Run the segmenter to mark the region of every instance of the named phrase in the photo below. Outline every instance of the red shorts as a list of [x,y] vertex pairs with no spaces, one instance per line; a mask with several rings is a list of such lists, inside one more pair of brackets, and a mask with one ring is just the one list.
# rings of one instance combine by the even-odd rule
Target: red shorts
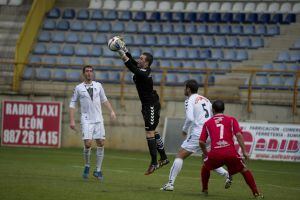
[[246,167],[242,159],[235,149],[219,149],[217,150],[213,150],[208,153],[207,158],[204,159],[204,164],[207,169],[212,170],[220,167],[226,164],[229,174],[232,175],[240,172]]

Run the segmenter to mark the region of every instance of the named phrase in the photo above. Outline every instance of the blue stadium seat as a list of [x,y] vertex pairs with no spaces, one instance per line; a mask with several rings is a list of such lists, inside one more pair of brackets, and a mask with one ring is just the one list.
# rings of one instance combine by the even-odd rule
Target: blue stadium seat
[[196,80],[199,85],[203,85],[203,79],[201,75],[199,74],[191,74],[190,77],[190,79]]
[[191,23],[196,21],[196,13],[192,12],[187,12],[189,13],[184,13],[184,17],[183,21],[186,22],[187,22]]
[[208,29],[207,25],[203,24],[199,24],[201,25],[196,25],[196,29],[197,33],[196,31],[197,34],[202,34],[206,35],[208,33]]
[[106,71],[101,71],[96,73],[95,74],[95,80],[101,82],[102,83],[103,82],[107,82],[109,78],[108,76],[108,72]]
[[84,29],[83,27],[84,31],[91,32],[96,32],[97,30],[97,23],[94,21],[89,21],[84,23]]
[[261,89],[267,86],[269,83],[267,76],[256,76],[253,82],[253,89]]
[[108,74],[108,78],[109,82],[115,83],[119,83],[120,81],[120,72],[118,71],[110,71]]
[[66,56],[73,56],[74,54],[74,47],[71,45],[64,45],[64,46],[61,52],[61,55]]
[[151,33],[151,25],[148,23],[143,23],[138,26],[139,28],[139,32],[144,33]]
[[62,18],[65,19],[74,19],[75,15],[75,13],[74,9],[65,9],[63,12]]
[[221,22],[221,14],[216,12],[211,13],[209,15],[208,22],[213,23],[217,23]]
[[194,36],[193,38],[192,36],[192,46],[199,47],[203,47],[203,38],[198,36]]
[[275,13],[271,18],[269,22],[269,23],[274,24],[278,24],[282,23],[283,19],[283,14],[281,13]]
[[141,52],[140,48],[132,48],[131,50],[131,54],[133,58],[139,58],[141,54]]
[[165,51],[165,58],[172,59],[176,58],[176,53],[175,49],[168,49],[166,50]]
[[119,66],[123,67],[124,66],[124,62],[120,59],[116,59],[113,61],[114,65],[115,66]]
[[133,35],[125,35],[124,37],[124,41],[125,40],[127,45],[134,45],[134,42]]
[[208,26],[208,34],[216,35],[219,34],[219,27],[220,29],[219,25],[212,25]]
[[41,42],[49,42],[50,40],[50,32],[44,31],[42,32],[38,35],[38,41]]
[[285,52],[287,51],[283,52],[280,52],[277,58],[277,61],[280,62],[287,62],[291,59],[290,58],[289,52]]
[[294,43],[292,48],[290,49],[300,50],[300,39],[298,39],[298,41],[297,39],[295,43]]
[[56,25],[56,29],[58,30],[62,30],[65,31],[69,29],[69,25],[70,26],[68,21],[64,20],[59,21]]
[[60,53],[60,45],[54,44],[50,45],[49,45],[47,49],[47,54],[52,55],[59,55]]
[[160,15],[161,17],[160,12],[153,12],[150,14],[145,16],[148,16],[146,17],[146,21],[152,22],[156,22],[160,21]]
[[145,38],[145,44],[151,46],[155,46],[157,42],[156,41],[156,36],[154,35],[146,35]]
[[68,71],[66,76],[66,80],[72,82],[78,82],[80,81],[81,75],[80,71]]
[[23,73],[22,79],[23,78],[25,80],[32,80],[35,76],[35,69],[34,68],[26,67]]
[[185,26],[182,24],[174,24],[173,26],[173,30],[175,34],[184,34],[185,32]]
[[295,82],[295,78],[293,77],[289,77],[285,79],[284,84],[284,88],[287,89],[293,89],[294,87]]
[[195,61],[194,63],[194,67],[197,69],[206,69],[207,67],[206,62],[200,61]]
[[266,26],[262,25],[258,25],[260,26],[256,26],[255,33],[255,35],[259,35],[263,36],[267,34],[267,31]]
[[173,60],[172,62],[172,66],[175,68],[182,68],[182,62],[179,60]]
[[62,56],[58,57],[57,62],[57,63],[61,65],[60,67],[68,67],[65,65],[69,65],[71,63],[70,58],[71,57],[60,57]]
[[119,20],[124,21],[130,21],[132,18],[132,12],[128,10],[123,10],[125,11],[119,11]]
[[240,37],[239,46],[241,48],[251,48],[252,44],[251,42],[252,42],[250,38],[248,37],[242,37],[241,39]]
[[125,32],[133,33],[137,32],[138,28],[137,29],[137,24],[133,22],[128,22],[126,26],[125,27]]
[[174,36],[169,36],[169,46],[180,46],[180,39],[178,35],[172,35]]
[[57,62],[57,61],[56,57],[43,57],[43,63],[52,64],[56,64]]
[[218,66],[217,62],[210,62],[206,63],[208,69],[213,69],[214,70],[218,68]]
[[290,55],[290,60],[288,61],[293,62],[300,62],[300,52],[295,51],[293,52],[292,52],[288,55]]
[[217,37],[215,40],[215,47],[226,47],[227,45],[227,39],[226,38],[222,36],[223,37]]
[[222,15],[221,13],[221,18],[220,22],[225,23],[231,23],[233,19],[233,14],[231,13],[223,13]]
[[187,50],[185,49],[176,49],[176,58],[179,59],[186,59],[187,57]]
[[124,32],[125,28],[124,23],[120,21],[115,22],[113,25],[112,23],[111,30],[113,32]]
[[[96,44],[106,44],[108,40],[107,39],[106,35],[104,34],[97,34],[94,39],[93,43]],[[126,41],[127,43],[127,40]]]
[[60,69],[56,69],[55,71],[54,69],[52,76],[52,80],[57,81],[65,81],[66,78],[66,74],[65,70]]
[[199,59],[202,60],[206,60],[210,58],[211,56],[211,51],[212,50],[206,49],[199,52]]
[[267,30],[266,35],[271,36],[277,35],[280,34],[279,26],[275,25],[273,26],[267,26]]
[[154,73],[153,75],[152,73],[153,80],[155,85],[161,84],[160,83],[162,78],[162,74],[160,73],[158,74]]
[[163,12],[165,13],[161,13],[161,16],[160,21],[164,22],[168,22],[172,21],[172,12]]
[[184,35],[185,36],[180,36],[180,45],[183,46],[190,46],[192,43],[192,38],[190,36]]
[[284,83],[281,77],[279,76],[271,76],[269,79],[269,83],[271,86],[267,88],[272,89],[277,89],[278,87],[283,85]]
[[193,61],[187,60],[189,61],[184,61],[183,64],[183,68],[195,68],[195,62]]
[[206,47],[214,47],[215,46],[215,42],[213,37],[211,36],[207,36],[209,37],[204,37],[203,40],[203,46]]
[[193,24],[188,23],[186,24],[185,25],[185,34],[194,34],[196,31],[196,26]]
[[48,69],[42,68],[38,68],[40,69],[36,69],[36,78],[37,80],[48,81],[51,79],[51,71]]
[[164,53],[164,49],[162,48],[157,49],[153,50],[153,56],[156,60],[156,58],[160,59],[158,58],[164,58],[165,57]]
[[162,29],[161,24],[156,23],[152,23],[154,24],[151,24],[151,32],[154,33],[161,33]]
[[76,65],[73,67],[80,67],[85,64],[85,62],[83,58],[81,57],[76,57],[72,60],[72,64]]
[[104,10],[104,15],[103,16],[105,20],[111,20],[109,21],[116,20],[118,19],[118,12],[115,10],[106,10],[105,12]]
[[41,57],[37,56],[30,56],[29,61],[29,63],[41,63],[42,62]]
[[115,57],[118,55],[114,52],[109,50],[103,49],[102,54],[103,57]]
[[134,36],[134,44],[137,45],[144,45],[145,44],[145,40],[144,35],[138,35]]
[[232,22],[235,23],[244,23],[245,21],[245,13],[234,13],[233,15]]
[[289,13],[283,18],[282,23],[284,24],[288,24],[296,22],[296,14],[294,13]]
[[169,37],[165,35],[160,35],[162,36],[157,36],[157,45],[160,46],[165,46],[169,45]]
[[233,25],[231,28],[231,33],[234,35],[239,35],[243,34],[243,26],[239,25]]
[[92,10],[91,19],[92,20],[102,20],[103,18],[103,14],[102,10]]
[[226,62],[224,63],[220,63],[218,64],[218,68],[224,70],[230,70],[231,68],[231,63],[230,62]]
[[160,67],[171,67],[172,65],[170,61],[168,60],[161,60],[160,63]]
[[172,73],[168,73],[166,76],[166,85],[172,85],[176,84],[177,80],[176,74]]
[[248,58],[248,54],[246,50],[239,50],[238,52],[237,50],[236,59],[237,61],[241,61],[249,59]]
[[138,13],[137,11],[134,17],[133,15],[133,20],[136,21],[145,21],[146,17],[146,13],[142,11],[138,11]]
[[89,11],[86,9],[80,9],[77,13],[77,19],[80,20],[88,20],[89,18]]
[[87,44],[89,44],[93,43],[93,39],[92,34],[88,33],[83,33],[80,38],[80,43]]
[[231,61],[236,61],[236,51],[232,50],[227,50],[224,55],[224,60]]
[[196,20],[194,21],[199,22],[205,23],[208,22],[209,18],[209,14],[207,13],[197,13],[196,16]]
[[59,8],[55,8],[51,9],[49,12],[48,11],[46,15],[48,19],[49,18],[56,19],[60,17],[61,13]]
[[270,22],[271,16],[269,13],[264,13],[260,14],[260,15],[258,19],[258,23],[267,24],[271,23]]
[[227,39],[227,47],[230,48],[234,48],[239,47],[239,41],[238,37],[231,37]]
[[224,57],[223,52],[221,49],[214,49],[216,50],[212,51],[211,55],[210,60],[223,60]]
[[101,59],[101,65],[104,67],[112,67],[114,64],[112,60],[113,59],[103,58],[105,59]]
[[244,25],[243,34],[246,35],[255,35],[255,27],[252,25],[246,25],[245,27]]
[[72,32],[70,32],[70,33],[66,35],[65,40],[65,42],[70,43],[77,43],[79,40],[78,35],[76,33]]
[[247,15],[246,13],[245,20],[244,22],[247,23],[257,23],[258,19],[258,17],[257,13],[248,13]]
[[168,34],[173,33],[173,28],[172,24],[168,23],[163,25],[162,26],[162,33],[163,33],[167,34],[168,32]]
[[78,56],[88,56],[89,55],[89,51],[87,46],[81,45],[83,46],[80,46],[76,48],[75,49],[75,55]]
[[172,15],[172,20],[170,21],[175,22],[182,22],[184,19],[184,13],[180,12],[173,12]]
[[104,22],[99,23],[97,28],[99,32],[107,32],[111,31],[111,24],[109,22],[105,21],[102,21]]
[[230,35],[231,33],[231,25],[229,25],[225,24],[227,25],[220,25],[219,34],[226,35]]
[[51,38],[52,42],[56,42],[61,43],[65,41],[65,37],[64,32],[52,32]]
[[295,64],[290,64],[292,65],[287,65],[287,70],[290,70],[295,71],[300,70],[300,65],[298,64],[299,65]]
[[[132,84],[134,83],[133,80],[132,76],[133,78],[132,73],[126,73],[125,77],[124,78],[126,83]],[[154,80],[153,79],[153,81],[154,81]]]
[[75,31],[82,31],[83,29],[83,23],[80,21],[74,21],[72,22],[71,22],[70,26],[70,30]]
[[53,20],[48,19],[44,21],[43,25],[43,29],[46,30],[54,30],[56,26],[56,22]]
[[252,39],[252,46],[250,47],[254,48],[257,48],[264,47],[264,42],[263,38],[257,37],[253,38]]
[[189,74],[184,74],[186,73],[182,74],[184,73],[180,73],[178,74],[177,75],[177,83],[181,85],[186,81],[189,80]]
[[90,53],[89,54],[90,56],[99,57],[101,56],[102,50],[100,46],[93,46]]

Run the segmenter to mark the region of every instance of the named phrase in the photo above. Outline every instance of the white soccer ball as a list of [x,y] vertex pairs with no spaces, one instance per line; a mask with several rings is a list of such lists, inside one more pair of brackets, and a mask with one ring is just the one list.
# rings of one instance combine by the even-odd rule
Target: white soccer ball
[[112,51],[116,51],[120,49],[122,44],[122,41],[120,37],[119,36],[115,36],[109,40],[108,43],[108,48]]

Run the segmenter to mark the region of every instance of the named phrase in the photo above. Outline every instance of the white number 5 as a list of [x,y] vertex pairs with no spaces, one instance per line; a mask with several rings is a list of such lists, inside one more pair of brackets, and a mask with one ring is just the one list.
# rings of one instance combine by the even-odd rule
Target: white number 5
[[224,125],[222,124],[216,124],[217,127],[220,128],[220,139],[223,139],[224,133]]

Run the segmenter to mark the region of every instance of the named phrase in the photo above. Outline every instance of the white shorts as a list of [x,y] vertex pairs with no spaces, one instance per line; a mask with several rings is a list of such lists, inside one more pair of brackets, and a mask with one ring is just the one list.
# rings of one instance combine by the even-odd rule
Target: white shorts
[[96,123],[87,123],[81,124],[82,134],[82,139],[85,140],[90,139],[88,140],[97,139],[105,139],[105,133],[104,124],[100,122]]
[[[185,150],[190,152],[195,153],[199,152],[202,153],[202,151],[199,145],[199,138],[200,136],[192,134],[193,135],[189,135],[186,140],[182,143],[181,148],[185,149]],[[210,149],[210,141],[206,141],[208,142],[207,147],[206,145],[208,152]]]

